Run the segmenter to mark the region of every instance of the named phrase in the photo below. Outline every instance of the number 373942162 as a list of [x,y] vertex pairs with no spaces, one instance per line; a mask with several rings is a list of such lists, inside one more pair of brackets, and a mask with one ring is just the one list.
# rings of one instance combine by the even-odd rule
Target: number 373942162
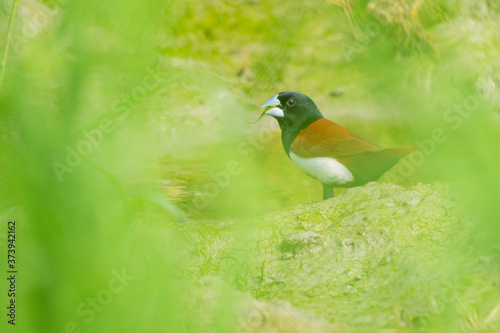
[[11,269],[15,269],[15,254],[16,228],[16,222],[14,221],[9,221],[8,224],[8,241],[7,239],[8,245],[7,244],[8,250],[8,267]]

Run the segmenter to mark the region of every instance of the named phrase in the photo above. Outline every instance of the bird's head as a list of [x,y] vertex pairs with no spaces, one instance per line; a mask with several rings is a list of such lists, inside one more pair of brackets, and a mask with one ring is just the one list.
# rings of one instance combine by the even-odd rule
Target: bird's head
[[307,96],[301,93],[292,91],[286,91],[273,96],[263,105],[264,111],[261,116],[268,115],[273,117],[277,120],[281,127],[286,126],[301,127],[305,127],[311,123],[323,117],[323,116],[314,102]]

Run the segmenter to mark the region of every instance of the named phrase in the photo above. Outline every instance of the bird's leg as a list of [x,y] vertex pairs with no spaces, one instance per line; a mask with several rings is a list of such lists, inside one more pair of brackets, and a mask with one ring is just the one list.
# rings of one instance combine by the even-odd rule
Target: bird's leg
[[326,200],[335,196],[334,190],[333,186],[326,184],[322,183],[323,187],[323,200]]

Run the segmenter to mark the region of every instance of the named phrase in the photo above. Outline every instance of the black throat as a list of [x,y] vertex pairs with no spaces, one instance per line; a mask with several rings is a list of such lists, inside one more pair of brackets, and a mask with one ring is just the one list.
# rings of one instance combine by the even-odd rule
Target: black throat
[[289,120],[285,118],[277,118],[280,128],[282,132],[282,143],[285,151],[289,157],[290,151],[291,145],[300,132],[302,130],[306,128],[311,124],[320,119],[324,117],[320,114],[313,117],[310,117],[306,120],[298,123]]

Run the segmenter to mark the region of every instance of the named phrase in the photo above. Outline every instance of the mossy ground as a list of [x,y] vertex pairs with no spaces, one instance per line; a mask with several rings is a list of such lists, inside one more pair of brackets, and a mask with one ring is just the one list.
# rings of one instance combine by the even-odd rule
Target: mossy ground
[[[174,237],[190,244],[185,256],[172,271],[184,272],[178,279],[215,279],[226,289],[235,289],[242,293],[234,299],[246,299],[250,296],[268,306],[269,313],[260,310],[261,316],[275,316],[273,304],[290,304],[290,317],[295,311],[312,316],[308,324],[316,325],[318,319],[324,329],[426,329],[452,324],[455,330],[499,328],[500,320],[488,317],[497,305],[500,294],[500,273],[493,263],[493,259],[474,250],[474,243],[481,237],[470,238],[475,219],[467,214],[454,191],[448,186],[437,184],[420,184],[407,188],[385,183],[371,183],[364,186],[350,189],[332,199],[317,203],[301,205],[255,219],[208,223],[184,223],[174,225],[179,233]],[[172,244],[172,240],[161,237],[157,241]],[[203,293],[215,293],[204,286]],[[214,300],[207,308],[215,307],[218,301]],[[212,311],[202,306],[200,312]],[[262,320],[262,329],[268,325]]]

